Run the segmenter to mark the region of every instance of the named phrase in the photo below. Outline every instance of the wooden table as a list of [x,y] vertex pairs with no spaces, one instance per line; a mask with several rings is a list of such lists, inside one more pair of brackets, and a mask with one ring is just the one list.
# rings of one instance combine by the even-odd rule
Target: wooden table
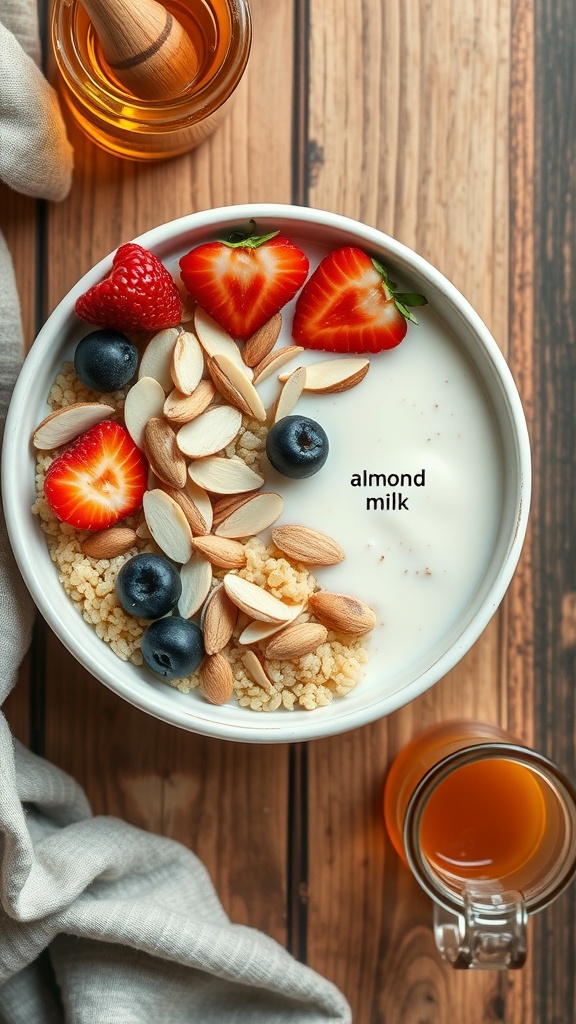
[[449,277],[479,311],[506,354],[523,397],[533,443],[535,485],[530,534],[504,606],[464,661],[428,693],[386,720],[333,739],[288,746],[262,747],[212,741],[164,725],[131,708],[80,669],[42,623],[8,712],[16,733],[83,783],[95,809],[178,839],[202,857],[231,918],[264,930],[342,988],[359,1024],[570,1024],[576,1014],[575,889],[532,922],[528,965],[518,973],[458,973],[440,962],[433,945],[430,904],[386,843],[381,814],[382,782],[393,754],[423,725],[456,715],[498,722],[554,758],[575,778],[576,500],[572,463],[574,456],[576,129],[574,117],[576,6],[568,0],[252,0],[255,36],[251,65],[228,121],[195,153],[153,166],[117,161],[97,150],[70,125],[77,163],[72,193],[58,206],[1,193],[1,224],[13,252],[29,344],[46,316],[83,271],[122,242],[163,221],[205,208],[249,201],[293,202],[339,212],[383,229],[422,254]]

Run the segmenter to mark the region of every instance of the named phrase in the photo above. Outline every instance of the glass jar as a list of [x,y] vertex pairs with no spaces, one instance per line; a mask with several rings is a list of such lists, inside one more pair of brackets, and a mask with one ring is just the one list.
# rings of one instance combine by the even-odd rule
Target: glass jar
[[138,99],[115,79],[103,56],[98,38],[80,0],[54,0],[51,15],[51,38],[60,75],[60,91],[64,101],[82,130],[100,147],[117,156],[134,160],[156,160],[176,156],[197,146],[215,130],[223,119],[247,65],[251,45],[252,25],[248,0],[168,0],[165,6],[190,34],[199,58],[199,68],[193,82],[177,97],[166,101]]

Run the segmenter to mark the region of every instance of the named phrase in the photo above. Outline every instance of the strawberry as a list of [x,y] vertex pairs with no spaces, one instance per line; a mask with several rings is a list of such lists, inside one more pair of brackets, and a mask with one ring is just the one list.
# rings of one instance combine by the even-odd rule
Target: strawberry
[[384,267],[357,247],[346,246],[333,251],[324,258],[309,279],[297,300],[292,333],[295,343],[304,347],[334,352],[350,352],[354,353],[377,352],[397,346],[406,334],[408,320],[418,323],[407,307],[424,305],[427,301],[423,296],[397,292]]
[[182,316],[182,306],[178,289],[170,274],[156,256],[136,243],[128,243],[119,247],[114,256],[109,275],[78,298],[75,305],[76,314],[92,324],[130,333],[159,329],[179,324]]
[[140,508],[147,483],[147,463],[141,451],[137,448],[124,426],[114,421],[104,420],[81,435],[50,464],[45,479],[45,496],[48,504],[59,520],[81,530],[100,530],[114,524]]
[[192,250],[180,260],[181,278],[191,297],[222,327],[236,339],[246,340],[270,319],[294,296],[306,279],[309,267],[308,258],[297,246],[277,232],[259,236],[253,234],[255,223],[251,221],[248,232],[234,232],[230,239],[205,243]]

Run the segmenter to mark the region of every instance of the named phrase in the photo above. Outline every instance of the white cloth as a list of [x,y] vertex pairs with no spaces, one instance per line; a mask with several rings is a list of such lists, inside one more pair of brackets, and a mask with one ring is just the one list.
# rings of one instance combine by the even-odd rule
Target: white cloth
[[[279,944],[258,931],[231,923],[222,909],[206,871],[198,858],[181,844],[144,832],[114,818],[93,817],[83,791],[69,776],[13,741],[5,717],[0,713],[0,1024],[267,1024],[347,1024],[351,1019],[348,1005],[335,986],[292,958]],[[55,96],[33,62],[38,55],[35,10],[30,0],[0,0],[0,178],[20,191],[50,199],[63,199],[70,185],[71,155]],[[10,552],[4,522],[0,515],[0,706],[15,683],[18,667],[29,643],[33,611]],[[0,234],[0,420],[2,424],[22,353],[20,314],[10,256]]]

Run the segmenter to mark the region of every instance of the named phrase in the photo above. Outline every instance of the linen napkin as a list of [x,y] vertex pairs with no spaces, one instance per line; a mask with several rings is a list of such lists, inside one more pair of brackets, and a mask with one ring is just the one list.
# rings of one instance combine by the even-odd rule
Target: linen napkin
[[[117,819],[92,816],[85,794],[71,777],[15,742],[0,711],[0,1024],[323,1024],[346,1024],[352,1019],[347,1002],[334,985],[294,959],[283,947],[261,932],[229,922],[204,867],[194,854],[176,842],[139,830]],[[16,189],[41,198],[63,199],[70,185],[72,158],[55,95],[35,65],[39,53],[36,14],[33,0],[0,0],[0,179]],[[11,555],[3,514],[0,518],[0,706],[15,683],[18,667],[29,643],[34,612]],[[10,255],[0,234],[0,430],[23,352],[20,313]]]

